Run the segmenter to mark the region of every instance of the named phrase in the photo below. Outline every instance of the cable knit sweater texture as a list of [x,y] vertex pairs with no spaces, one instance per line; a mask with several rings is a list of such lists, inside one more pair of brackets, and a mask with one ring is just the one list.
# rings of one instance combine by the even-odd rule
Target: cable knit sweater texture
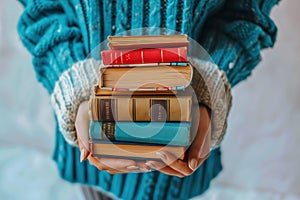
[[[194,88],[197,94],[198,100],[211,108],[213,112],[220,107],[209,104],[221,96],[227,96],[226,112],[222,112],[221,118],[226,119],[231,103],[230,88],[247,78],[260,60],[260,51],[264,48],[272,47],[275,41],[277,29],[269,15],[273,6],[278,3],[278,0],[154,0],[97,0],[93,1],[71,0],[52,1],[48,0],[22,0],[25,9],[19,21],[18,29],[21,40],[33,56],[33,63],[38,79],[51,95],[57,123],[56,134],[56,145],[54,150],[53,157],[57,164],[60,175],[68,181],[97,186],[121,199],[186,199],[203,193],[209,187],[210,181],[222,170],[220,148],[214,149],[208,159],[190,176],[183,178],[169,176],[158,172],[140,173],[134,173],[119,175],[111,175],[104,171],[99,171],[87,162],[79,163],[79,149],[71,145],[76,143],[75,128],[69,125],[74,124],[77,109],[81,101],[88,99],[91,87],[97,79],[97,61],[91,59],[83,61],[89,53],[109,35],[113,35],[129,29],[148,27],[161,27],[177,31],[186,34],[201,44],[208,52],[216,65],[209,65],[203,68],[204,78],[209,83],[207,87],[212,87],[212,91],[219,91],[219,87],[223,86],[226,92],[213,94],[209,102],[200,96],[202,86],[200,78],[194,81]],[[218,146],[224,134],[217,134],[212,139],[212,147]],[[221,127],[221,132],[224,133],[226,129],[226,120]],[[195,60],[190,60],[195,65],[200,63]]]

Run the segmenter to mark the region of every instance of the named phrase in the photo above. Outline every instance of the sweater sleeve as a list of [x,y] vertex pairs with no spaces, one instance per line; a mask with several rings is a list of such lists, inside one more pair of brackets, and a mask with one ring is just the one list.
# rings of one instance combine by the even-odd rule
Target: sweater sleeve
[[251,73],[251,72],[261,59],[260,52],[263,48],[273,47],[276,39],[277,29],[274,23],[269,17],[272,7],[280,1],[278,0],[227,0],[222,10],[208,20],[205,25],[202,33],[200,37],[200,44],[204,47],[221,70],[225,72],[232,88],[241,81],[247,78]]
[[208,52],[215,64],[211,63],[201,63],[201,61],[195,59],[191,59],[192,64],[197,67],[193,77],[192,86],[197,96],[199,102],[210,108],[211,112],[212,127],[211,140],[211,149],[219,146],[226,132],[228,115],[232,104],[231,88],[249,76],[254,67],[258,64],[261,59],[260,52],[263,48],[272,47],[275,41],[277,30],[275,25],[269,16],[271,9],[279,0],[228,0],[220,12],[209,19],[203,28],[203,31],[200,37],[200,43]]
[[51,0],[20,0],[25,9],[19,20],[18,27],[18,31],[20,38],[24,45],[33,56],[33,63],[36,73],[37,78],[43,85],[51,95],[51,101],[58,123],[59,128],[67,142],[72,145],[76,145],[77,141],[75,125],[75,121],[77,110],[82,100],[87,100],[91,92],[90,90],[97,79],[97,71],[98,63],[94,60],[90,60],[84,63],[78,61],[84,60],[88,51],[88,46],[87,27],[82,10],[84,6],[81,2],[74,6],[71,0],[49,1]]
[[20,38],[24,45],[32,55],[33,59],[32,60],[36,73],[37,78],[43,85],[49,93],[51,93],[57,80],[59,79],[60,75],[74,63],[85,58],[87,49],[83,42],[86,39],[84,34],[84,27],[80,27],[78,23],[78,18],[74,9],[69,1],[31,0],[20,0],[24,7],[24,11],[19,20],[18,25],[18,31]]

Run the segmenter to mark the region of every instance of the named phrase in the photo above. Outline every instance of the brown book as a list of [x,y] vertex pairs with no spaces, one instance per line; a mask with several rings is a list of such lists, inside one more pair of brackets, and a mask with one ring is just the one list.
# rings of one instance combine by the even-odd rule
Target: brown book
[[189,46],[189,42],[186,34],[178,34],[176,35],[168,35],[146,36],[108,36],[109,44],[108,42],[108,47],[111,49],[131,49],[150,48],[163,48],[178,47]]
[[176,121],[189,122],[191,119],[191,113],[192,97],[188,95],[168,96],[126,96],[91,96],[89,103],[89,107],[90,119],[94,121],[161,121]]
[[101,68],[100,72],[99,87],[112,90],[119,89],[144,90],[154,90],[152,91],[161,90],[181,90],[187,87],[190,83],[192,78],[193,72],[192,68],[189,64],[188,66],[157,66],[153,67],[149,66],[145,67],[121,67],[123,68],[115,67],[111,67]]
[[92,155],[96,156],[107,157],[113,157],[139,159],[160,159],[160,157],[155,153],[161,150],[170,152],[171,153],[178,158],[182,160],[184,159],[185,153],[185,147],[179,146],[174,146],[152,145],[143,145],[135,143],[121,143],[123,142],[114,143],[102,141],[96,142],[91,140],[90,143],[90,147]]

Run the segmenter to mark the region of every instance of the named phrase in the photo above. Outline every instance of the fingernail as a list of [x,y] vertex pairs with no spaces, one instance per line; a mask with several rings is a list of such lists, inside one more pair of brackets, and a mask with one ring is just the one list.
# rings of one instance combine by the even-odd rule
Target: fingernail
[[164,153],[160,152],[156,152],[156,153],[162,160],[166,160],[167,158],[167,157]]
[[155,169],[154,165],[151,163],[150,162],[146,162],[145,165],[153,169]]
[[196,159],[192,159],[189,163],[189,165],[190,169],[195,170],[196,170],[197,166],[197,160]]
[[82,149],[80,155],[80,162],[82,162],[85,156],[85,149]]
[[140,171],[144,172],[148,172],[150,170],[146,168],[140,168]]
[[126,169],[133,170],[138,170],[140,168],[136,166],[129,166],[125,168],[128,168]]

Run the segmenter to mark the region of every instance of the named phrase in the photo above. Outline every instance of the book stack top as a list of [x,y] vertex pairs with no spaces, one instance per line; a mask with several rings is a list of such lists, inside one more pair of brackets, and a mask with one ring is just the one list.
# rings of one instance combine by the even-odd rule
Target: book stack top
[[175,90],[182,90],[190,84],[193,73],[192,67],[187,62],[187,52],[189,43],[186,35],[172,35],[168,36],[125,36],[121,37],[113,36],[108,37],[109,41],[108,46],[111,49],[101,51],[102,63],[100,71],[99,87],[104,90],[135,91],[148,91]]

